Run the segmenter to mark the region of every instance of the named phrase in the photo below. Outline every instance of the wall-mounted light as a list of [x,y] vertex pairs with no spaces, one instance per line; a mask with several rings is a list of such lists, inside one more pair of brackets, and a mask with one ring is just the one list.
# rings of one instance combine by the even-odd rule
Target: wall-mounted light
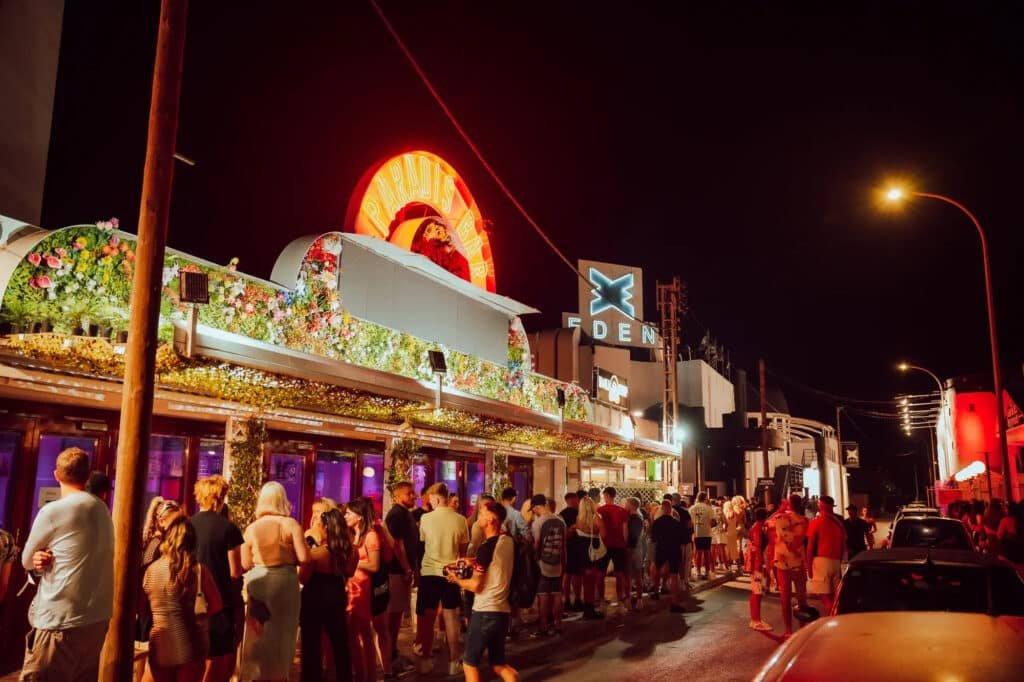
[[365,466],[362,472],[364,478],[373,478],[376,473],[373,467],[369,466]]
[[443,383],[444,377],[447,373],[447,369],[446,360],[443,352],[436,350],[428,350],[428,358],[431,369],[437,379],[437,385],[435,395],[435,409],[440,409],[443,387]]

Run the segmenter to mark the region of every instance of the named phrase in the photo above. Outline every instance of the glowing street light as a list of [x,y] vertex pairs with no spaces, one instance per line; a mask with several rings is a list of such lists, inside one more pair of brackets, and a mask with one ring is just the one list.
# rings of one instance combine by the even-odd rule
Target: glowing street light
[[[984,272],[989,335],[997,415],[997,428],[1001,458],[1005,499],[1009,501],[1014,499],[1008,450],[1002,380],[1000,367],[995,310],[993,299],[991,272],[987,238],[979,221],[963,204],[943,195],[906,190],[898,186],[889,187],[885,195],[890,203],[896,203],[909,196],[926,198],[938,200],[955,207],[968,217],[976,229],[980,240]],[[916,368],[908,364],[908,369]]]

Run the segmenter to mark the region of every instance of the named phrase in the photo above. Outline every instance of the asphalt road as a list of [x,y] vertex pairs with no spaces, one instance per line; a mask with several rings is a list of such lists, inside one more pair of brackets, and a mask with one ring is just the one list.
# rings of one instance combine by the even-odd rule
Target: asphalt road
[[[518,668],[523,680],[560,680],[613,682],[619,680],[674,680],[726,682],[732,680],[750,680],[781,640],[775,633],[762,634],[749,629],[748,591],[733,583],[699,594],[705,601],[696,605],[696,611],[682,615],[661,611],[649,615],[639,614],[623,617],[620,626],[589,638],[577,639],[560,646],[558,640],[548,640],[549,645],[540,651],[531,651],[528,661],[512,654],[509,662]],[[765,602],[764,618],[781,630],[778,599]]]

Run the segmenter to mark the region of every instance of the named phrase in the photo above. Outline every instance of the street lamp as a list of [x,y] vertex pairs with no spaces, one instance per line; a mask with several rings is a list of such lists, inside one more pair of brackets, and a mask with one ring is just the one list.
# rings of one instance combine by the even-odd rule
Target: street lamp
[[[905,373],[912,370],[919,371],[926,374],[934,380],[939,390],[939,403],[938,412],[941,413],[941,409],[944,389],[941,381],[935,373],[923,367],[905,362],[902,362],[897,365],[898,370]],[[933,475],[932,481],[939,481],[939,469],[936,443],[933,443],[933,455],[932,459]],[[904,413],[909,413],[909,407],[907,404],[907,399],[904,399]],[[933,434],[937,443],[937,433]],[[898,192],[901,190],[890,190],[890,193],[894,191]]]
[[997,415],[997,428],[1003,473],[1004,493],[1007,501],[1014,500],[1005,423],[1005,414],[996,325],[995,309],[993,299],[991,272],[987,238],[978,219],[962,204],[950,198],[938,194],[909,191],[899,187],[891,187],[885,195],[890,202],[899,202],[907,196],[929,198],[944,202],[957,208],[968,217],[976,229],[980,240],[983,262],[992,366]]

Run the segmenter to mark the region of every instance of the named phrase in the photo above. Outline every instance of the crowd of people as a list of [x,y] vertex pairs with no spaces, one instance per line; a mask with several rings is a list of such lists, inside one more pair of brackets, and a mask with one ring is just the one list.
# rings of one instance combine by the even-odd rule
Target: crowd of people
[[[143,523],[137,640],[149,643],[145,680],[225,682],[237,673],[241,680],[287,680],[298,650],[302,680],[319,680],[327,669],[339,680],[393,679],[406,670],[432,672],[435,651],[447,650],[447,674],[477,681],[484,663],[503,681],[519,679],[504,653],[507,639],[525,634],[534,639],[558,638],[567,613],[598,621],[613,612],[624,615],[668,595],[671,612],[682,613],[692,608],[690,593],[697,580],[732,571],[750,574],[750,628],[772,630],[762,611],[763,595],[777,589],[784,605],[797,601],[797,614],[811,612],[807,593],[819,595],[827,612],[840,577],[841,561],[873,546],[876,528],[870,512],[851,505],[842,519],[829,496],[807,501],[795,494],[774,508],[742,497],[712,499],[702,491],[691,505],[677,493],[656,501],[620,497],[613,487],[566,493],[562,509],[546,495],[534,495],[520,505],[515,488],[479,496],[468,519],[443,482],[417,492],[409,481],[392,486],[392,505],[382,520],[369,499],[357,497],[344,504],[323,497],[313,502],[308,529],[293,519],[284,487],[273,481],[261,487],[252,523],[239,529],[226,506],[229,482],[217,475],[199,480],[194,487],[197,513],[190,516],[178,501],[154,498]],[[56,473],[62,497],[40,509],[21,557],[37,583],[21,679],[93,680],[112,610],[114,533],[106,500],[110,482],[90,471],[87,454],[73,447],[58,455]],[[964,502],[954,509],[991,551],[1009,555],[1019,550],[1021,506]],[[413,641],[406,651],[399,646],[399,633],[407,617],[412,620]],[[793,609],[781,608],[784,637],[792,634]],[[535,627],[527,628],[522,617],[525,609],[536,609]]]
[[1024,503],[1011,501],[1008,505],[997,497],[990,501],[980,500],[956,500],[949,505],[948,514],[951,518],[959,518],[964,524],[979,550],[994,557],[1002,557],[1016,566],[1024,576]]

